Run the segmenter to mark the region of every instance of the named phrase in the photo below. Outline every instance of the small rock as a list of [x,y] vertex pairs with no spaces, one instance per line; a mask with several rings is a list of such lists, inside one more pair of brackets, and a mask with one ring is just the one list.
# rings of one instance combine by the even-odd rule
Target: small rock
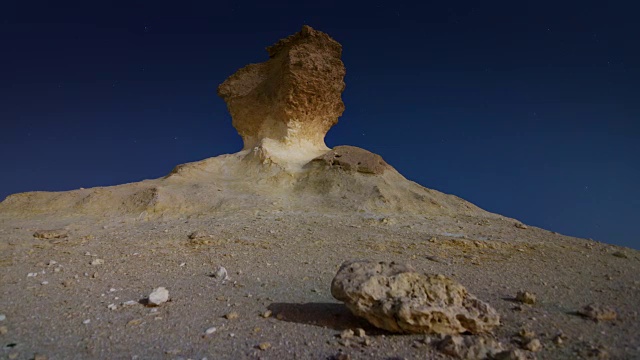
[[128,322],[127,322],[126,326],[129,327],[140,325],[143,321],[143,319],[139,318],[135,319],[133,319]]
[[268,342],[262,342],[257,346],[260,350],[264,351],[270,349],[272,345]]
[[83,325],[84,323],[85,325],[90,323],[92,321],[89,319],[87,319],[83,321]]
[[7,326],[0,326],[0,335],[4,335],[8,333],[8,329]]
[[223,280],[224,281],[229,280],[228,272],[227,271],[225,267],[219,266],[216,270],[213,275],[213,277],[219,280]]
[[340,353],[334,355],[329,358],[332,360],[350,360],[352,359],[350,355],[342,352],[338,352]]
[[42,354],[36,353],[33,358],[33,360],[46,360],[48,359],[47,356]]
[[93,266],[102,265],[106,262],[102,259],[95,259],[93,260],[92,260],[90,264]]
[[527,357],[523,351],[519,349],[510,349],[512,350],[508,350],[500,352],[494,355],[492,359],[497,360],[527,360]]
[[610,358],[609,352],[607,350],[604,346],[599,346],[597,347],[592,347],[592,348],[588,350],[587,354],[590,358],[594,358],[598,359],[605,360]]
[[535,294],[532,293],[527,291],[518,291],[515,298],[516,300],[517,301],[522,303],[529,304],[531,305],[536,303],[536,298]]
[[29,273],[28,272],[27,277],[35,277],[39,274],[35,272],[31,273]]
[[112,303],[113,304],[110,304],[106,307],[110,310],[116,310],[117,308],[117,306],[116,305]]
[[0,321],[2,321],[6,320],[6,315],[2,314],[0,314]]
[[214,334],[217,330],[217,328],[215,327],[211,327],[205,330],[205,334],[206,336]]
[[518,332],[518,336],[522,339],[526,340],[531,339],[535,337],[535,333],[527,329],[523,328]]
[[602,307],[592,304],[586,306],[582,309],[578,311],[578,315],[589,318],[595,321],[605,321],[614,320],[617,318],[617,314],[615,310],[606,307]]
[[148,300],[149,305],[155,306],[159,306],[159,305],[168,301],[169,299],[169,293],[167,289],[163,287],[159,287],[155,289],[154,289],[152,293],[149,295]]
[[553,342],[557,345],[561,345],[566,341],[568,337],[564,334],[560,332],[553,338]]
[[240,315],[236,312],[229,312],[231,313],[227,313],[224,317],[229,320],[233,320],[238,318],[239,316]]
[[523,349],[533,352],[537,352],[541,350],[542,349],[542,345],[539,339],[535,338],[533,338],[523,343]]
[[338,339],[338,344],[345,347],[350,347],[351,345],[351,341],[348,339]]
[[529,228],[525,225],[521,223],[515,223],[515,227],[521,229],[527,229]]
[[130,300],[123,302],[121,305],[124,307],[132,306],[137,304],[138,302],[134,300]]
[[272,315],[272,311],[270,310],[268,310],[263,313],[260,315],[264,318],[268,318]]
[[476,360],[491,358],[496,354],[502,352],[503,348],[502,344],[492,338],[479,336],[473,336],[447,335],[444,339],[437,344],[438,350],[448,355],[456,357],[461,359]]
[[612,255],[615,257],[627,259],[628,257],[624,252],[620,251],[617,251],[612,253]]
[[68,233],[66,230],[62,229],[54,229],[50,230],[40,230],[36,231],[33,235],[35,238],[42,239],[51,239],[64,238],[68,237]]
[[342,339],[349,339],[354,337],[354,331],[350,329],[345,329],[347,330],[342,331],[340,335],[338,336]]
[[363,338],[367,335],[366,334],[365,330],[361,328],[357,328],[355,331],[355,335],[359,337]]
[[41,284],[42,285],[48,285],[49,283],[49,282],[45,280],[46,281],[42,281]]
[[208,236],[208,235],[202,231],[194,231],[188,235],[188,238],[192,240],[209,237]]

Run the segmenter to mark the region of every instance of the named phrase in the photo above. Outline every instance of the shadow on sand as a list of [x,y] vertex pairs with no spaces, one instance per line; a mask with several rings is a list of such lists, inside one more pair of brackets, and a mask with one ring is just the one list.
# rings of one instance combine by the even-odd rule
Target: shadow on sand
[[282,321],[292,322],[311,325],[328,328],[340,331],[348,329],[362,328],[366,331],[367,335],[376,335],[387,334],[387,332],[376,328],[371,325],[365,320],[355,316],[350,311],[345,305],[337,303],[272,303],[267,308],[273,312],[273,316]]

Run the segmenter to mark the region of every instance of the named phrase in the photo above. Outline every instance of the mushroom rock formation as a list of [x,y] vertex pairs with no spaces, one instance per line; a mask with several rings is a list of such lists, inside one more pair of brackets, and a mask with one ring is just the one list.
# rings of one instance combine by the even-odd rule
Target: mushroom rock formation
[[300,32],[281,40],[267,48],[269,60],[263,63],[246,65],[227,79],[218,87],[218,93],[224,100],[232,117],[232,123],[244,141],[244,150],[255,150],[261,157],[268,158],[286,168],[299,167],[329,150],[323,141],[328,130],[337,123],[339,116],[345,111],[341,96],[344,86],[345,67],[340,59],[342,46],[326,34],[305,25]]
[[428,189],[406,179],[378,155],[353,146],[340,146],[330,149],[324,143],[325,134],[338,120],[344,109],[341,93],[344,89],[345,66],[340,59],[342,46],[324,33],[303,25],[302,30],[267,48],[270,58],[266,62],[247,65],[225,80],[218,88],[218,93],[226,103],[234,126],[244,140],[244,146],[241,151],[176,166],[170,174],[162,178],[121,185],[63,192],[34,192],[12,195],[0,204],[0,211],[24,216],[48,214],[73,213],[97,216],[132,214],[141,217],[210,213],[262,208],[309,209],[311,204],[316,211],[337,212],[440,214],[470,215],[484,217],[496,217],[459,198]]

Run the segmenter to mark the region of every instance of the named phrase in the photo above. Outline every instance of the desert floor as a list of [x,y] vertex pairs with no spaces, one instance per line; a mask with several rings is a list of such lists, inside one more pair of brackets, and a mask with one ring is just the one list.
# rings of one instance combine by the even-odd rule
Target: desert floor
[[[599,358],[627,359],[640,358],[640,252],[592,241],[568,237],[533,227],[517,228],[512,219],[480,219],[471,217],[377,216],[365,213],[339,214],[275,211],[242,211],[186,217],[143,219],[132,217],[95,219],[87,217],[50,217],[18,219],[0,215],[0,315],[0,358],[7,359],[230,359],[253,358],[276,359],[403,359],[450,358],[429,343],[436,338],[422,335],[399,335],[379,331],[354,316],[329,294],[331,281],[342,261],[354,259],[407,262],[421,272],[445,274],[461,282],[472,294],[492,305],[501,315],[502,322],[493,335],[508,349],[520,347],[517,334],[523,329],[532,331],[543,346],[538,352],[524,351],[530,359]],[[616,310],[616,320],[596,321],[577,315],[577,311],[591,303]],[[160,286],[168,288],[171,300],[157,307],[145,306],[145,300],[151,291]],[[36,230],[64,228],[69,234],[67,238],[39,239],[33,236]],[[513,299],[519,289],[535,293],[538,301],[532,305],[520,304]],[[339,338],[342,330],[364,328],[367,337]],[[228,271],[228,280],[213,276],[220,265]],[[201,232],[194,240],[188,236],[195,231]]]

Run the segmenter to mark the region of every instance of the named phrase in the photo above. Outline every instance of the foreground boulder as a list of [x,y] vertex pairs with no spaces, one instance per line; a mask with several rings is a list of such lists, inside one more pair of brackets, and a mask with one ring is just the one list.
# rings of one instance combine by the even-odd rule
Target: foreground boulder
[[331,291],[333,296],[344,303],[355,315],[365,318],[376,327],[398,333],[426,333],[452,335],[467,332],[475,334],[489,332],[500,323],[499,315],[491,306],[469,294],[462,285],[442,275],[425,275],[418,273],[409,266],[392,262],[353,261],[343,263],[332,282]]

